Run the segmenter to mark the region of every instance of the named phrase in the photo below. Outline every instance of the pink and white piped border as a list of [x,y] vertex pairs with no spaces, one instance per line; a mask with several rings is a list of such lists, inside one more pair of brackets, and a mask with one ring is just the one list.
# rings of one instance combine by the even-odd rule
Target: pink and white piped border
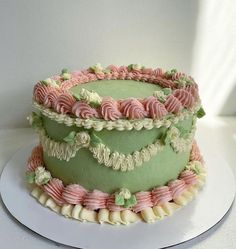
[[[119,119],[137,119],[148,118],[159,119],[168,114],[169,113],[179,113],[184,108],[191,109],[195,103],[199,102],[198,87],[196,83],[180,88],[177,87],[175,81],[185,74],[181,73],[176,73],[170,77],[166,76],[163,70],[158,68],[154,70],[149,68],[131,70],[124,66],[118,67],[112,65],[108,67],[110,71],[106,73],[101,72],[99,73],[92,72],[91,70],[77,71],[71,73],[71,77],[69,80],[65,80],[60,76],[55,76],[50,79],[55,79],[60,82],[59,87],[54,87],[46,85],[40,82],[37,83],[34,88],[33,99],[39,104],[51,109],[60,114],[65,114],[83,119],[95,118],[96,119],[103,119],[109,121],[113,121]],[[84,84],[93,81],[101,80],[102,79],[115,79],[143,81],[148,83],[157,84],[165,88],[171,88],[173,91],[167,98],[164,103],[161,102],[152,96],[142,99],[131,98],[125,99],[115,100],[110,97],[104,98],[100,106],[95,108],[82,101],[77,101],[69,91],[70,88],[79,84]]]

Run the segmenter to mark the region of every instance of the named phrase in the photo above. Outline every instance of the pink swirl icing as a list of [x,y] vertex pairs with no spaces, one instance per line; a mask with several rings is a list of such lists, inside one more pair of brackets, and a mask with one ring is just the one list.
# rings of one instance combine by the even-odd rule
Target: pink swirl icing
[[55,110],[59,113],[65,114],[70,113],[71,113],[71,111],[72,107],[75,102],[75,100],[70,94],[66,93],[61,93],[63,94],[60,94],[58,98],[56,100],[53,107],[54,107]]
[[199,149],[197,144],[195,140],[193,142],[191,151],[190,156],[190,161],[201,161],[199,162],[204,163],[204,161]]
[[172,194],[172,198],[174,199],[180,196],[185,189],[186,189],[186,185],[184,181],[179,179],[175,179],[177,180],[170,181],[168,184],[168,186]]
[[34,171],[37,167],[45,165],[44,164],[42,157],[41,157],[37,155],[33,155],[28,159],[27,166],[27,171]]
[[176,89],[175,91],[174,89],[173,96],[174,96],[181,102],[184,107],[192,107],[194,103],[194,97],[187,91],[183,89]]
[[62,192],[64,191],[64,187],[62,181],[58,179],[54,178],[53,178],[45,185],[43,185],[43,188],[46,193],[59,205],[61,205],[65,203],[65,201],[62,197]]
[[28,160],[27,163],[27,171],[34,171],[37,167],[42,166],[44,165],[43,158],[43,151],[42,146],[38,145],[40,146],[37,146],[32,150],[31,155]]
[[71,72],[72,78],[78,78],[82,76],[83,74],[81,70],[76,70]]
[[126,66],[120,66],[118,69],[118,74],[119,72],[118,79],[122,79],[122,80],[126,79],[126,76],[128,72],[128,70]]
[[163,69],[159,68],[155,68],[157,69],[153,70],[153,75],[157,77],[162,77],[163,76],[165,72],[164,73]]
[[61,90],[53,90],[51,91],[45,95],[43,103],[44,105],[45,106],[49,108],[53,107],[55,102],[62,92]]
[[109,194],[101,192],[102,191],[96,190],[91,191],[93,192],[88,192],[85,197],[83,201],[83,204],[86,208],[90,210],[94,210],[106,208],[106,203],[107,199],[109,196]]
[[98,79],[96,75],[97,74],[94,74],[90,72],[86,71],[84,74],[84,77],[85,75],[88,79],[88,82],[92,81],[96,81]]
[[76,117],[84,118],[84,119],[96,117],[98,118],[98,113],[95,108],[90,107],[87,103],[80,101],[79,101],[75,103],[74,104],[72,108],[72,113],[75,114]]
[[115,204],[115,195],[113,194],[111,195],[107,198],[107,201],[106,206],[108,210],[115,212],[117,212],[125,210],[126,209],[121,206],[119,206]]
[[183,107],[181,103],[175,96],[171,95],[169,95],[166,100],[165,104],[164,104],[167,111],[173,113],[178,113]]
[[88,191],[81,186],[77,184],[70,184],[65,187],[62,193],[62,197],[67,203],[72,204],[80,204],[82,203],[84,198]]
[[[71,79],[65,80],[60,76],[54,76],[50,78],[52,79],[60,81],[59,90],[65,91],[76,85],[88,82],[95,81],[99,79],[131,79],[139,81],[146,81],[152,83],[157,84],[163,87],[167,87],[172,89],[176,89],[174,92],[174,96],[181,101],[183,107],[192,107],[196,99],[199,98],[198,93],[198,89],[197,85],[191,77],[187,77],[192,81],[192,84],[180,89],[177,89],[177,84],[174,81],[179,79],[184,76],[187,76],[184,73],[178,72],[172,75],[165,74],[165,73],[160,67],[154,70],[150,68],[134,68],[129,68],[125,66],[118,67],[110,64],[107,68],[111,71],[105,71],[95,72],[89,68],[85,70],[79,71],[75,71],[71,73]],[[34,87],[34,99],[39,103],[49,108],[54,107],[58,101],[59,95],[58,97],[57,89],[45,85],[40,82]],[[131,120],[133,115],[136,118],[141,118],[147,116],[143,109],[138,103],[143,101],[137,100],[134,106],[132,102],[132,109],[128,111],[126,116]],[[182,108],[176,100],[176,99],[170,97],[165,106],[168,112],[171,112],[176,113]],[[58,113],[61,109],[63,114],[70,113],[70,109],[67,104],[65,108],[60,106],[60,105],[55,108]],[[98,111],[99,110],[95,110],[95,114],[97,111],[99,115],[95,115],[95,117],[103,118]],[[154,116],[154,117],[159,115],[151,112]],[[163,115],[164,107],[161,113],[158,114]],[[111,115],[111,119],[107,120],[113,120]],[[64,100],[60,100],[63,102]],[[135,110],[133,113],[133,109]]]
[[103,98],[100,108],[100,110],[102,117],[106,120],[113,120],[113,121],[120,118],[122,115],[120,111],[118,109],[118,105],[117,101],[116,101],[110,97],[106,97],[108,98]]
[[183,180],[184,181],[186,185],[195,185],[193,184],[197,183],[197,177],[195,173],[193,171],[189,170],[185,170],[183,171],[182,171],[179,178]]
[[147,117],[147,112],[145,110],[143,105],[138,100],[134,98],[129,98],[131,99],[128,99],[121,101],[120,107],[120,111],[122,112],[124,116],[130,119],[140,119],[145,117],[146,115]]
[[161,118],[167,114],[168,113],[166,109],[164,104],[163,104],[154,97],[153,96],[149,96],[151,97],[146,98],[144,102],[145,110],[150,114],[148,115],[154,119]]
[[194,98],[195,99],[199,97],[198,92],[198,88],[197,84],[192,84],[194,85],[189,85],[184,88],[185,90],[191,94]]
[[176,73],[172,75],[172,80],[178,80],[182,77],[185,77],[187,75],[181,72],[176,72]]
[[118,72],[119,71],[119,67],[118,67],[114,65],[111,65],[107,66],[107,68],[108,69],[112,72]]
[[75,86],[80,83],[80,78],[73,78],[66,80],[61,83],[61,89],[64,90],[64,91],[69,89],[73,87],[74,86]]
[[132,207],[132,210],[136,213],[137,213],[148,207],[152,207],[153,205],[151,195],[151,193],[147,191],[142,191],[135,194],[135,197],[136,195],[137,204]]
[[174,89],[176,85],[173,81],[166,79],[163,78],[158,76],[159,77],[156,77],[153,81],[153,83],[155,83],[161,86],[161,87]]
[[39,146],[34,147],[31,153],[32,156],[37,156],[43,158],[43,147],[41,145],[37,145]]
[[135,81],[140,81],[142,77],[142,74],[141,69],[133,69],[132,72],[132,79],[137,80]]
[[148,82],[152,82],[152,78],[151,80],[153,74],[153,70],[150,68],[144,68],[140,71],[142,71],[141,80],[141,81]]
[[53,88],[49,86],[47,86],[43,84],[40,82],[38,82],[35,86],[33,92],[34,98],[38,103],[42,104],[44,101],[45,96],[51,91],[53,90]]
[[168,186],[160,186],[162,187],[155,188],[153,189],[151,193],[152,193],[152,201],[154,206],[159,205],[161,205],[172,200],[172,195],[170,191]]
[[106,74],[105,77],[107,79],[117,79],[119,76],[119,67],[112,65],[110,65],[106,68],[110,70],[110,73]]
[[142,73],[148,75],[152,75],[153,73],[153,69],[151,68],[143,68],[142,71]]

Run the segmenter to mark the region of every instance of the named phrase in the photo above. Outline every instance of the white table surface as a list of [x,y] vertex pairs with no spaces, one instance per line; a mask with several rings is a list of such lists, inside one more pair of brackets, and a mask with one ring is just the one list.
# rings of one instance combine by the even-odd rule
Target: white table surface
[[[216,117],[218,118],[205,118],[198,122],[197,141],[198,139],[200,145],[205,144],[211,145],[215,150],[216,154],[221,154],[231,167],[236,178],[236,167],[235,163],[236,159],[236,118],[226,117],[222,118]],[[0,249],[10,249],[14,248],[21,249],[53,249],[58,248],[67,249],[71,248],[48,240],[36,234],[23,226],[11,216],[4,206],[0,198]],[[205,233],[192,240],[176,246],[172,247],[174,249],[184,249],[188,248],[201,249],[236,249],[236,208],[234,203],[233,206],[221,222]],[[21,128],[19,129],[0,129],[0,172],[1,172],[5,164],[16,151],[31,142],[36,136],[31,128]],[[208,152],[203,150],[203,154]],[[18,200],[16,196],[16,205]]]

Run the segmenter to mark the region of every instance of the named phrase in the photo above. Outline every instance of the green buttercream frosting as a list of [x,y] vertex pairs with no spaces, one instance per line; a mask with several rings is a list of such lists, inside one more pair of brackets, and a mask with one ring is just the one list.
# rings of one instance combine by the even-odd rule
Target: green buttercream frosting
[[115,99],[120,99],[129,98],[132,92],[132,97],[139,98],[144,98],[150,96],[152,96],[154,91],[157,91],[161,89],[161,87],[157,85],[149,83],[143,82],[139,82],[132,80],[98,80],[100,81],[91,82],[84,84],[80,84],[76,86],[71,88],[70,91],[73,94],[77,96],[80,95],[82,88],[87,90],[92,91],[92,90],[97,93],[102,97],[109,96],[113,97]]
[[[166,184],[169,180],[177,178],[179,173],[185,168],[189,160],[190,149],[184,152],[176,153],[169,143],[164,146],[163,150],[151,158],[148,162],[144,162],[142,166],[130,171],[125,172],[112,170],[112,169],[99,164],[97,160],[92,156],[90,151],[86,148],[81,148],[74,157],[67,162],[48,156],[47,152],[44,152],[44,157],[46,168],[51,172],[52,176],[60,179],[66,184],[77,183],[90,190],[97,189],[105,192],[112,193],[123,187],[128,189],[131,193],[148,190],[154,187]],[[95,142],[97,137],[112,150],[127,154],[140,149],[154,142],[157,138],[161,138],[166,132],[167,128],[163,127],[149,130],[143,129],[139,131],[134,130],[128,131],[122,131],[114,130],[110,131],[105,129],[99,132],[94,131],[89,133],[95,135]],[[44,127],[51,138],[61,142],[71,131],[81,132],[85,129],[79,128],[74,126],[68,127],[63,124],[60,124],[43,116]],[[183,127],[185,131],[190,131],[192,127],[192,119],[190,118],[178,123],[176,127]],[[98,140],[96,143],[101,143]]]

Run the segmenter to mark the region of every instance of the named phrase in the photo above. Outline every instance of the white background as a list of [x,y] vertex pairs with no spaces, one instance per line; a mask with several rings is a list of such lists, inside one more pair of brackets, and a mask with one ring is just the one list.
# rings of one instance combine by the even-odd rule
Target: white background
[[[31,111],[32,88],[36,81],[60,72],[61,68],[78,69],[85,68],[100,61],[105,66],[110,64],[123,65],[133,63],[139,63],[149,67],[176,68],[192,75],[199,84],[204,107],[209,115],[200,122],[206,122],[204,126],[199,125],[199,135],[202,139],[207,137],[206,142],[215,146],[216,153],[220,153],[232,167],[235,175],[236,125],[236,118],[207,119],[210,115],[223,114],[236,115],[236,0],[130,0],[92,0],[0,0],[0,171],[15,151],[36,138],[31,129],[10,129],[8,128],[27,127],[26,117]],[[2,205],[0,200],[0,249],[17,248],[65,248],[47,240],[29,231],[15,221]],[[176,248],[219,249],[234,249],[236,244],[235,235],[236,231],[235,204],[232,209],[222,222],[199,238],[176,247]]]
[[31,109],[32,88],[36,81],[58,73],[65,67],[71,70],[85,68],[100,61],[104,66],[111,64],[120,65],[127,65],[131,63],[139,63],[148,67],[162,67],[166,69],[175,68],[192,75],[199,84],[204,106],[209,115],[222,113],[231,115],[236,113],[234,100],[236,96],[235,84],[236,74],[236,44],[235,40],[236,28],[236,3],[232,0],[218,1],[210,0],[206,1],[188,0],[147,0],[121,0],[117,1],[105,0],[94,1],[68,0],[8,0],[0,0],[0,116],[0,128],[19,127],[27,126],[26,117]]

